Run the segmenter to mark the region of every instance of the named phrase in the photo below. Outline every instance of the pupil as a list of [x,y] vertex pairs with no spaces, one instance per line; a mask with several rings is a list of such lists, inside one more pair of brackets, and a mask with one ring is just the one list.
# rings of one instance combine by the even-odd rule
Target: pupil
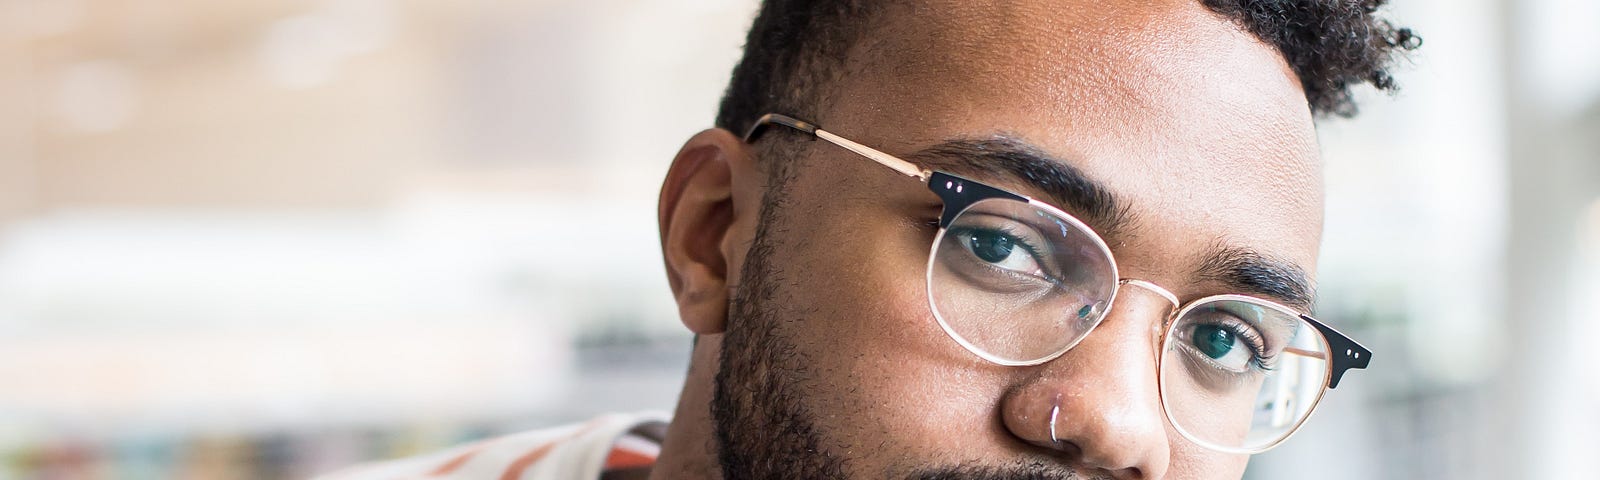
[[1220,359],[1232,350],[1235,336],[1233,332],[1216,325],[1197,325],[1193,332],[1193,343],[1203,353],[1213,359]]
[[1014,246],[1011,239],[1007,236],[991,232],[979,231],[973,233],[970,239],[970,249],[982,260],[992,263],[997,263],[1009,256]]

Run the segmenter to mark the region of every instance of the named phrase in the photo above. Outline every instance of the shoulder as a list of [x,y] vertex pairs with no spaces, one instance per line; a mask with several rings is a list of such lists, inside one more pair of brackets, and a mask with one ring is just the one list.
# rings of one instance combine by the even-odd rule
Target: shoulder
[[582,423],[525,432],[486,439],[425,455],[362,464],[319,476],[314,480],[389,480],[419,478],[442,479],[573,479],[598,478],[604,468],[620,460],[635,466],[652,462],[659,447],[659,432],[664,430],[668,417],[663,413],[647,412],[643,413],[604,415]]

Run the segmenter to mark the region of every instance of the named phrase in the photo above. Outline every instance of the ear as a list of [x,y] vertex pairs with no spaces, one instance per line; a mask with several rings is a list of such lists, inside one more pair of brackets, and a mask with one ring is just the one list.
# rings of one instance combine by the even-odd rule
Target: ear
[[736,279],[754,230],[759,202],[759,182],[747,145],[726,129],[707,129],[690,138],[675,157],[662,186],[658,209],[663,254],[669,282],[685,326],[697,334],[718,334],[725,331],[731,279]]

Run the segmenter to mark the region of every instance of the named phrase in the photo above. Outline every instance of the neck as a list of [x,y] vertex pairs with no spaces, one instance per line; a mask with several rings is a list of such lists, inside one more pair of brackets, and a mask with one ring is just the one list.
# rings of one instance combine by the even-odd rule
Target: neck
[[651,480],[682,478],[720,479],[721,474],[716,452],[713,421],[710,412],[720,347],[721,335],[700,335],[692,353],[689,370],[672,420],[662,445],[662,450],[650,475]]

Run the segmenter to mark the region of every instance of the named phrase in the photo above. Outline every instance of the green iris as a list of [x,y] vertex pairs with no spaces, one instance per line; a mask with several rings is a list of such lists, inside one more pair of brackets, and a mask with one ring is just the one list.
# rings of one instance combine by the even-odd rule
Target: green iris
[[1008,257],[1015,246],[1012,238],[999,232],[978,230],[971,233],[968,243],[974,254],[986,262],[997,263]]
[[1219,359],[1228,354],[1235,347],[1235,333],[1218,325],[1201,324],[1194,327],[1192,341],[1196,348],[1212,359]]

